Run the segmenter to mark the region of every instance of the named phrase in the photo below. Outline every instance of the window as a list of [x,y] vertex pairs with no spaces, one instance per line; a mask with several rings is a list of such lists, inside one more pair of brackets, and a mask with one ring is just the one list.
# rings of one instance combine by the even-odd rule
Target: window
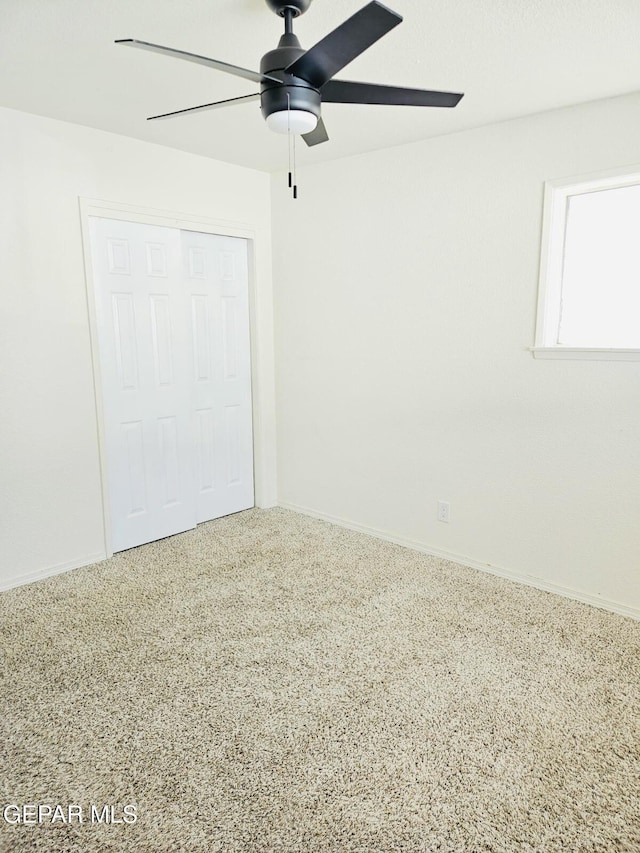
[[622,359],[640,359],[640,166],[635,171],[629,168],[621,172],[550,182],[546,184],[537,327],[534,355],[544,357]]

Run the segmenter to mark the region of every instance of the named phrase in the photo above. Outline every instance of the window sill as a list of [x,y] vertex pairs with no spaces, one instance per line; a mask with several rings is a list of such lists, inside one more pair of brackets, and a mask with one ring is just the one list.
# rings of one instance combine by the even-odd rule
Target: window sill
[[529,348],[535,358],[548,359],[577,360],[616,361],[640,361],[640,349],[589,348],[579,348],[558,346],[552,347],[536,346]]

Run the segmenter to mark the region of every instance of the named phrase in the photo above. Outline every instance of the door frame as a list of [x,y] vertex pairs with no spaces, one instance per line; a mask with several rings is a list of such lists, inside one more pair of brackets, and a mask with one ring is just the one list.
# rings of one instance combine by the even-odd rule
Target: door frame
[[94,386],[95,409],[100,468],[104,540],[106,557],[113,556],[111,518],[106,463],[106,440],[102,377],[101,373],[96,301],[98,296],[93,274],[89,220],[92,216],[238,238],[247,239],[252,412],[253,440],[254,499],[256,506],[264,508],[276,505],[275,488],[275,447],[273,441],[275,429],[274,368],[272,340],[271,306],[258,298],[257,283],[259,236],[252,226],[177,212],[160,210],[122,203],[79,197],[79,204]]

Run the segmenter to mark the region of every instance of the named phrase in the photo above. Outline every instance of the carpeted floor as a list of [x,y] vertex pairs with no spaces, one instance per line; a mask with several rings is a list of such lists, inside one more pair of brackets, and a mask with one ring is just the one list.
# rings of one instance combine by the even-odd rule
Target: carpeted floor
[[[84,823],[43,820],[41,825],[9,824],[0,817],[0,849],[5,853],[138,853],[277,851],[288,853],[384,853],[388,851],[483,853],[640,851],[640,623],[288,512],[252,510],[116,556],[109,561],[1,594],[0,776],[2,805],[42,804],[83,807]],[[95,823],[90,806],[114,805],[114,819],[122,818],[124,805],[136,806],[136,823]]]

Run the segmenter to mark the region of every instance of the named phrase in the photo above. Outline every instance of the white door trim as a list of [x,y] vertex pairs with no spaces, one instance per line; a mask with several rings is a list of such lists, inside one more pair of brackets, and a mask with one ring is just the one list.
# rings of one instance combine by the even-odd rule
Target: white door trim
[[265,358],[260,348],[263,341],[270,341],[272,336],[270,306],[261,304],[257,297],[256,272],[260,265],[256,256],[257,248],[256,229],[246,224],[207,218],[180,212],[166,211],[109,201],[79,198],[79,202],[94,384],[98,444],[99,448],[105,551],[107,558],[113,555],[106,466],[105,424],[100,365],[96,303],[96,288],[92,271],[89,217],[93,216],[247,239],[248,243],[250,332],[251,350],[253,435],[255,499],[257,506],[266,507],[275,505],[276,501],[274,429],[273,358]]

